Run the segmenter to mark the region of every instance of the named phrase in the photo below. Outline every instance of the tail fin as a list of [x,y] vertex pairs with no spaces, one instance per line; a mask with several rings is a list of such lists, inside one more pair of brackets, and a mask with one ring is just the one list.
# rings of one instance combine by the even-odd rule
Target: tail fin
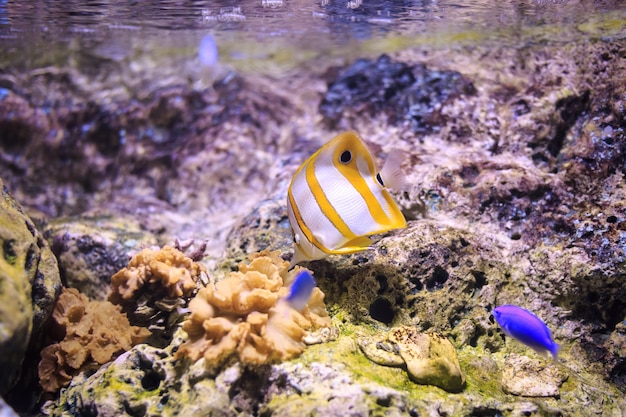
[[550,352],[552,355],[554,362],[557,362],[558,364],[558,354],[560,350],[560,345],[556,343],[553,343],[552,348],[551,346]]

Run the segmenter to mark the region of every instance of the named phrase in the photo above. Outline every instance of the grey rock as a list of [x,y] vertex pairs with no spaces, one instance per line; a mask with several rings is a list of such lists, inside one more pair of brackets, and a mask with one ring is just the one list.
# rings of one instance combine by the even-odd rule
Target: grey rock
[[91,299],[104,300],[110,290],[111,276],[126,266],[132,255],[145,247],[157,245],[157,239],[150,233],[141,229],[138,222],[119,216],[103,216],[68,219],[58,219],[50,223],[47,227],[46,234],[59,261],[59,265],[65,285],[70,288],[76,288]]
[[528,357],[514,354],[510,354],[505,360],[501,381],[504,392],[515,395],[530,397],[557,397],[560,393],[560,386],[567,380],[568,375],[562,371],[555,365],[540,359],[532,359]]

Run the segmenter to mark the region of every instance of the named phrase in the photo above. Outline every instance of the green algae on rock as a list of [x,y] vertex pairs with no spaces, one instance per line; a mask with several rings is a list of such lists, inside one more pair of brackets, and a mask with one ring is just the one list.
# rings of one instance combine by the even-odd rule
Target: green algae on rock
[[61,285],[56,261],[46,242],[31,220],[10,194],[0,178],[0,236],[2,252],[0,259],[0,370],[0,394],[4,394],[14,386],[20,374],[20,370],[28,348],[38,350],[41,339],[41,329],[51,312],[60,289]]
[[173,345],[165,349],[158,349],[144,344],[136,346],[113,362],[103,367],[92,375],[82,374],[74,378],[69,387],[62,392],[59,400],[48,404],[44,411],[54,417],[74,415],[96,410],[100,417],[113,417],[130,415],[136,413],[148,416],[171,416],[176,415],[230,417],[259,414],[286,417],[302,415],[303,411],[338,417],[347,415],[364,416],[380,413],[391,416],[403,416],[412,408],[405,393],[375,384],[363,384],[356,381],[346,367],[340,364],[326,364],[317,362],[306,365],[296,362],[286,362],[270,366],[250,368],[237,363],[225,368],[212,378],[201,361],[191,365],[188,361],[176,361],[171,350],[182,342],[182,333],[176,336]]

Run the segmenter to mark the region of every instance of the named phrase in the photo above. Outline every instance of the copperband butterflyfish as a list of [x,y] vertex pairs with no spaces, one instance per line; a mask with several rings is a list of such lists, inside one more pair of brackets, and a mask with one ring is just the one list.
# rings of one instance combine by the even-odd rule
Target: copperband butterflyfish
[[400,188],[404,180],[400,169],[402,154],[396,151],[390,152],[382,170],[378,171],[375,160],[366,145],[355,131],[345,131],[323,146],[303,163],[295,173],[288,190],[288,214],[295,245],[295,252],[291,262],[292,266],[302,261],[320,259],[330,254],[348,254],[358,252],[369,248],[371,241],[368,236],[406,227],[406,220],[390,194],[386,188]]

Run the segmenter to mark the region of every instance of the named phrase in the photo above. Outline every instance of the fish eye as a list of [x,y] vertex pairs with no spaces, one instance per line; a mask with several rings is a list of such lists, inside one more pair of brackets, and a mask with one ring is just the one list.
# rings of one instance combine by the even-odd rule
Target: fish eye
[[342,152],[339,159],[341,163],[345,164],[349,163],[352,159],[352,155],[350,151],[346,150],[347,151]]
[[377,181],[379,182],[381,186],[384,186],[384,183],[380,175],[380,174],[379,172],[376,176]]

